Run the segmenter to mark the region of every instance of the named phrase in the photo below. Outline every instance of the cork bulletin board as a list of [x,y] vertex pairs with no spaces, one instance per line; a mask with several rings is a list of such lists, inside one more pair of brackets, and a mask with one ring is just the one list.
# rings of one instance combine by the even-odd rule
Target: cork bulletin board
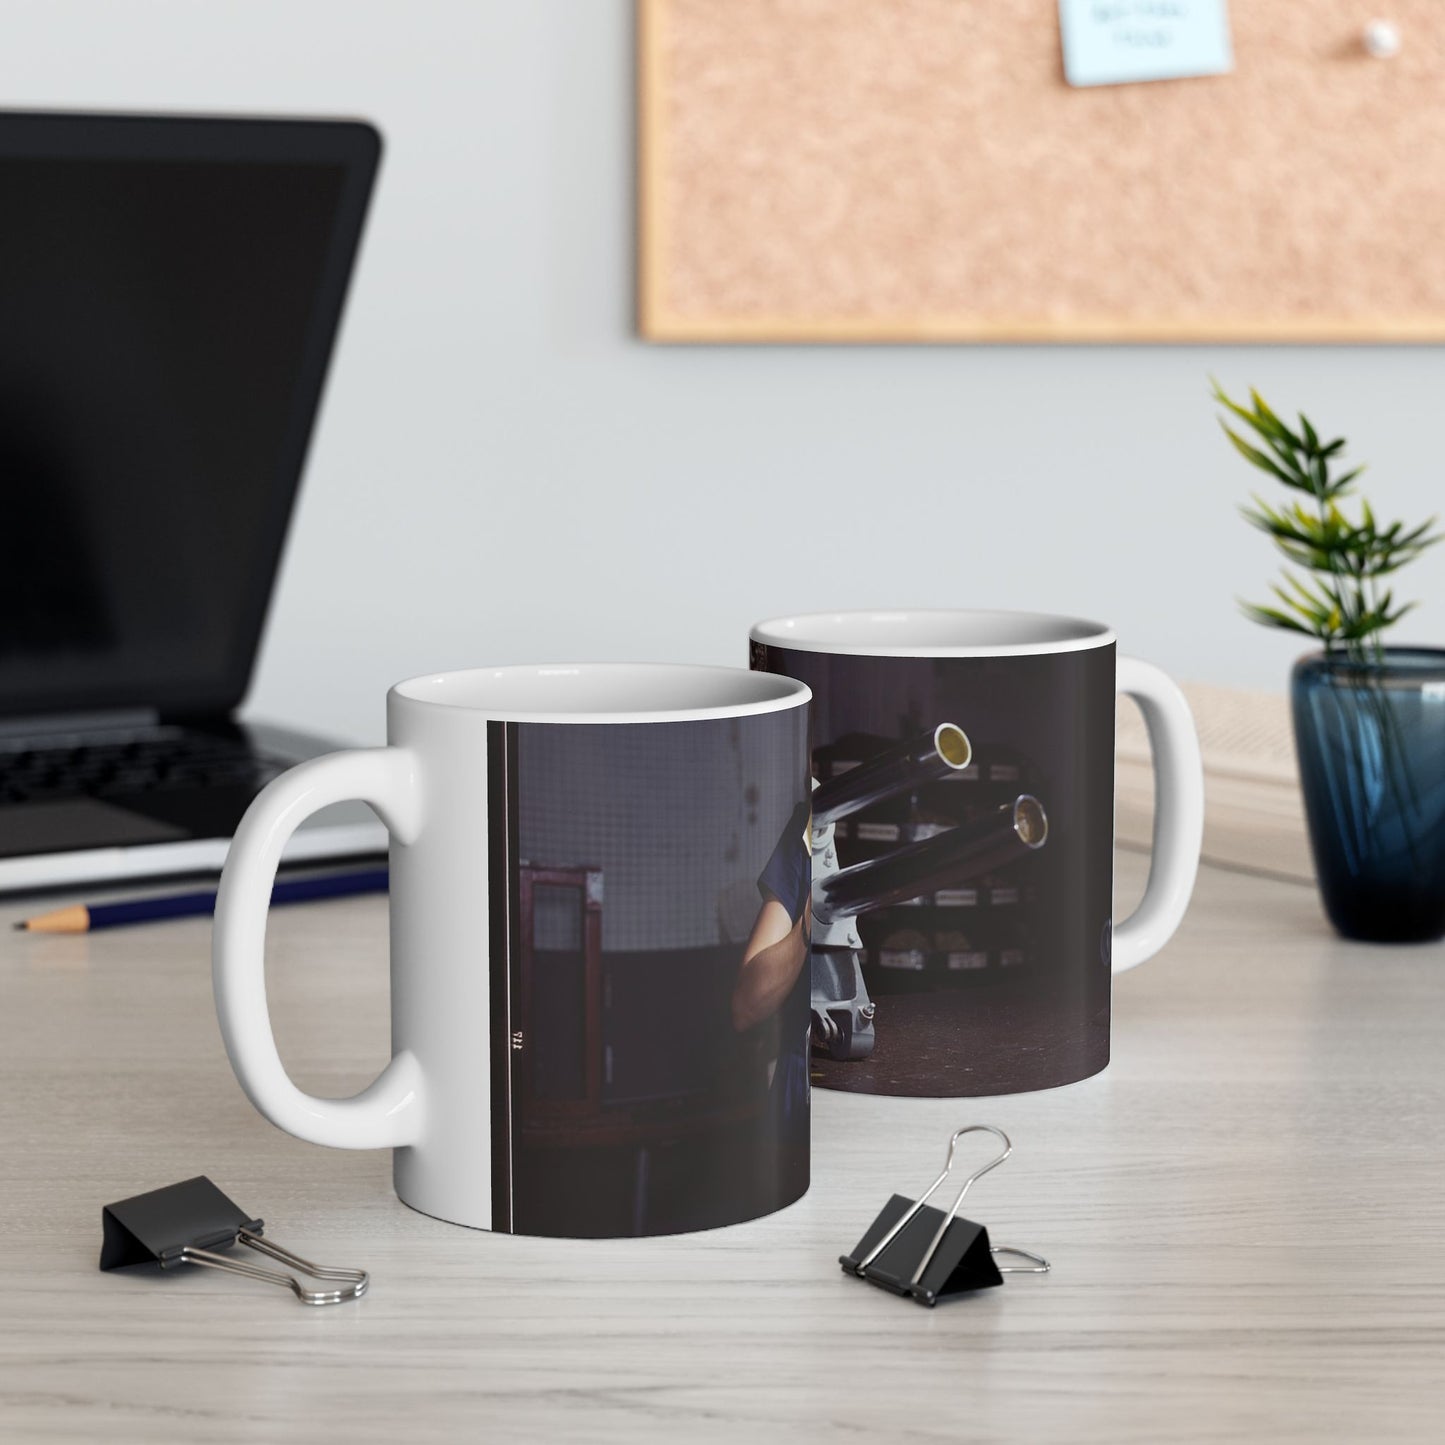
[[[1445,339],[1445,5],[1438,0],[1231,0],[1234,72],[1216,76],[1074,89],[1064,81],[1057,0],[639,0],[639,326],[656,341],[1437,341]],[[1370,59],[1360,36],[1377,11],[1397,24],[1403,44],[1393,60]]]

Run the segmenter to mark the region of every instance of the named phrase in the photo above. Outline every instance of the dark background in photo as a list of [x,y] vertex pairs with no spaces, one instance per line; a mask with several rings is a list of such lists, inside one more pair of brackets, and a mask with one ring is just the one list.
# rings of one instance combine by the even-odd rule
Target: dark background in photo
[[998,809],[1025,792],[1040,799],[1048,819],[1047,845],[995,871],[859,917],[864,981],[876,1006],[874,1050],[862,1059],[838,1059],[813,1051],[812,1081],[829,1088],[908,1095],[984,1095],[1051,1087],[1089,1076],[1108,1063],[1113,803],[1114,649],[1110,647],[1035,656],[943,659],[845,656],[771,647],[755,647],[754,665],[801,680],[813,688],[813,773],[822,783],[888,746],[949,721],[964,730],[974,749],[968,769],[871,805],[836,824],[839,863],[849,867]]
[[786,836],[796,857],[803,851],[808,783],[806,708],[759,716],[688,723],[609,725],[512,724],[514,845],[511,1033],[525,1041],[511,1050],[511,1225],[516,1232],[576,1236],[650,1235],[701,1229],[765,1214],[800,1197],[808,1182],[807,958],[781,1007],[750,1028],[735,1028],[732,1004],[746,944],[763,902],[758,880]]

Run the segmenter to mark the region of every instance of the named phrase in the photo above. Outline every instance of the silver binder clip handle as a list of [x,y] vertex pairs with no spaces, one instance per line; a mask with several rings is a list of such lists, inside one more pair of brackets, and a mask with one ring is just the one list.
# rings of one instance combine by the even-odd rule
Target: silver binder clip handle
[[1011,1141],[1003,1131],[992,1126],[974,1125],[959,1130],[952,1136],[947,1166],[933,1188],[937,1188],[944,1180],[952,1166],[954,1148],[960,1136],[972,1132],[990,1132],[1003,1141],[1003,1151],[978,1169],[965,1180],[952,1205],[941,1222],[910,1281],[913,1286],[918,1285],[971,1186],[986,1173],[1003,1163],[1012,1153]]
[[933,1193],[946,1181],[953,1166],[958,1139],[971,1132],[990,1132],[1004,1143],[1003,1152],[979,1169],[966,1180],[945,1220],[935,1236],[911,1282],[916,1284],[933,1255],[942,1237],[970,1186],[979,1178],[1006,1160],[1012,1152],[1011,1142],[1003,1131],[993,1126],[975,1125],[960,1128],[951,1137],[944,1169],[931,1185],[912,1205],[856,1267],[856,1272],[861,1278],[868,1267],[883,1251],[922,1208]]
[[1040,1255],[1018,1247],[1006,1246],[991,1246],[991,1253],[994,1257],[1005,1255],[1023,1258],[1032,1262],[1029,1266],[1013,1265],[997,1265],[1000,1274],[1017,1273],[1048,1273],[1052,1269],[1049,1261]]
[[307,1289],[295,1275],[238,1260],[222,1254],[188,1245],[179,1252],[178,1261],[219,1269],[289,1288],[303,1304],[319,1306],[334,1304],[359,1298],[365,1294],[370,1283],[367,1271],[314,1264],[255,1233],[243,1228],[236,1234],[238,1242],[316,1280],[345,1281],[345,1288]]

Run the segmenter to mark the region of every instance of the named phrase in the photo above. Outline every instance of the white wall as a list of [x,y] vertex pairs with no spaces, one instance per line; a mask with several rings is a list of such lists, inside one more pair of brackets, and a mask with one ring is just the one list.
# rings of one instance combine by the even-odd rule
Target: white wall
[[[363,739],[381,736],[384,686],[405,674],[480,661],[618,657],[744,662],[746,625],[760,615],[802,607],[893,604],[1014,606],[1073,611],[1115,623],[1125,647],[1193,679],[1277,686],[1297,646],[1237,618],[1233,595],[1263,590],[1270,550],[1233,513],[1252,481],[1218,434],[1206,392],[1210,372],[1234,389],[1256,383],[1279,408],[1302,407],[1369,463],[1377,511],[1414,518],[1440,506],[1445,358],[1438,348],[655,348],[632,335],[632,42],[630,0],[0,0],[0,101],[9,105],[367,115],[382,127],[389,148],[251,705]],[[1445,548],[1404,580],[1426,603],[1401,636],[1445,638]]]

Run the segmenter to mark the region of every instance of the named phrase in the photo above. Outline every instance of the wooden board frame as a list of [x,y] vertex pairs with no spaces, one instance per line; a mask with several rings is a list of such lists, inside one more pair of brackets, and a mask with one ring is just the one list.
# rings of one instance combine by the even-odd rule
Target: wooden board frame
[[981,315],[955,311],[900,314],[802,314],[781,309],[751,314],[678,310],[668,302],[670,236],[668,85],[665,61],[675,0],[636,0],[637,108],[637,323],[640,334],[649,341],[677,343],[1111,343],[1115,342],[1187,344],[1255,342],[1313,344],[1403,343],[1427,344],[1445,341],[1445,310],[1404,314],[1330,314],[1259,317],[1246,314],[1174,313],[1148,317],[1093,314],[1057,319],[1020,313]]

